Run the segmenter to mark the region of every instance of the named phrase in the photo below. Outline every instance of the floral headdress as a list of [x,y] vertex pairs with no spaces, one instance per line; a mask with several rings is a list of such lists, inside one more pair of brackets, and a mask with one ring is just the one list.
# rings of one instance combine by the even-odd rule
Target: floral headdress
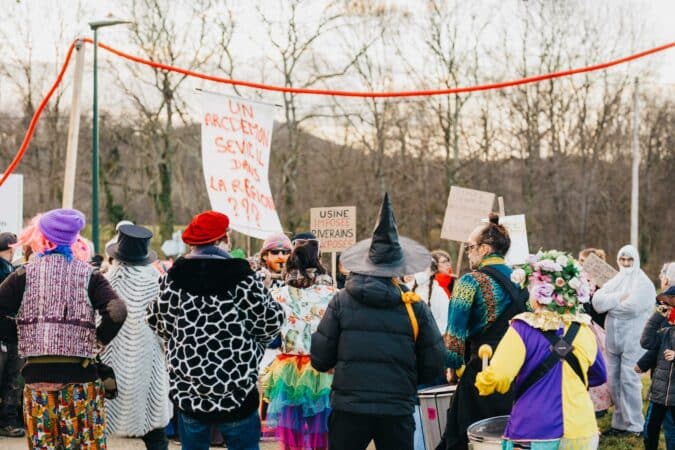
[[550,310],[561,314],[570,313],[574,314],[583,312],[582,304],[586,303],[590,300],[591,288],[586,275],[577,261],[571,255],[555,250],[550,250],[545,252],[541,251],[534,255],[529,255],[527,263],[512,272],[511,280],[523,287],[528,287],[531,296],[540,304],[545,306]]

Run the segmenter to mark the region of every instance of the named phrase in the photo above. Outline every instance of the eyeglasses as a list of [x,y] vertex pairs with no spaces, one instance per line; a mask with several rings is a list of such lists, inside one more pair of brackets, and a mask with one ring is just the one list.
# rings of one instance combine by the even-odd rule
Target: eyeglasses
[[634,258],[630,257],[621,257],[620,256],[619,261],[625,261],[629,262],[634,260]]
[[268,251],[270,252],[268,253],[275,255],[285,255],[290,254],[290,251],[285,249],[273,249]]
[[470,251],[475,248],[483,244],[481,243],[477,243],[468,245],[468,243],[465,243],[465,251],[469,252]]

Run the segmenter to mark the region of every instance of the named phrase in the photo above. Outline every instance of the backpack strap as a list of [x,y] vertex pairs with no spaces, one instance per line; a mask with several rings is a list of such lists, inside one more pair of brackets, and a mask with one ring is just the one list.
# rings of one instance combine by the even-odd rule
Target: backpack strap
[[577,357],[573,354],[573,342],[580,328],[579,322],[572,322],[567,332],[563,337],[559,337],[555,331],[540,332],[546,337],[550,344],[550,355],[536,367],[518,388],[516,394],[516,399],[520,398],[529,389],[552,370],[555,365],[560,361],[567,361],[584,386],[586,385],[586,380]]
[[420,299],[419,295],[418,295],[413,291],[408,290],[407,287],[396,284],[396,285],[400,292],[402,301],[403,302],[411,324],[413,332],[413,338],[416,343],[419,332],[419,326],[412,304],[418,302]]
[[479,272],[483,273],[491,277],[503,288],[514,303],[517,309],[517,312],[523,312],[527,310],[526,306],[529,296],[527,290],[518,287],[508,278],[501,272],[495,268],[488,265],[481,268]]
[[416,342],[419,332],[419,326],[411,303],[404,303],[413,329],[413,333],[414,341]]

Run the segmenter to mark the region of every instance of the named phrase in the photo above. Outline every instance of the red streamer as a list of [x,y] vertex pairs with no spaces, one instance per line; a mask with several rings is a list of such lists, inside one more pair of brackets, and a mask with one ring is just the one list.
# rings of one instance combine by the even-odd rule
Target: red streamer
[[[144,65],[178,73],[197,78],[215,82],[276,92],[300,94],[350,97],[375,98],[429,96],[455,94],[500,89],[520,85],[534,83],[546,80],[605,69],[675,47],[675,42],[670,43],[638,53],[596,65],[534,76],[510,81],[473,86],[431,90],[402,91],[394,92],[370,92],[329,90],[285,87],[219,77],[176,67],[144,59],[121,51],[99,42],[99,47],[122,58]],[[0,187],[19,164],[29,144],[43,110],[61,81],[70,61],[76,41],[71,44],[62,67],[55,82],[40,104],[31,121],[21,146],[19,150],[0,180]],[[85,37],[82,41],[93,44],[93,40]]]
[[[285,87],[231,79],[209,75],[155,62],[131,55],[99,42],[99,47],[125,59],[142,64],[164,70],[180,73],[189,76],[215,82],[270,91],[299,94],[372,98],[429,96],[455,94],[497,89],[526,84],[588,72],[600,70],[624,63],[675,47],[675,42],[664,45],[622,58],[591,66],[535,76],[503,82],[475,86],[429,90],[386,92],[341,91],[331,90]],[[84,38],[85,42],[94,43],[90,38]]]
[[54,83],[39,105],[31,120],[30,124],[19,150],[12,161],[9,166],[4,172],[0,181],[0,186],[2,186],[11,173],[15,170],[23,157],[26,150],[32,138],[41,115],[47,104],[60,83],[68,66],[77,40],[71,44],[61,69]]

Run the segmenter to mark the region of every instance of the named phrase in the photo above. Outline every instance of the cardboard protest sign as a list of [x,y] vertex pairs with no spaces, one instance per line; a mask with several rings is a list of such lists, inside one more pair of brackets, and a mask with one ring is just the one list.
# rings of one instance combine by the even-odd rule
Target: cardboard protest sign
[[271,140],[273,125],[273,106],[250,101],[241,98],[202,92],[202,109],[201,128],[203,172],[212,209],[228,215],[231,228],[244,234],[264,240],[269,234],[282,232],[282,228],[277,214],[268,179]]
[[311,208],[310,213],[310,229],[316,235],[320,242],[321,250],[325,252],[341,252],[350,247],[356,243],[356,206],[348,206],[346,207],[333,207]]
[[465,242],[474,228],[480,224],[482,219],[486,218],[492,210],[495,194],[487,192],[452,186],[450,192],[442,228],[441,233],[441,238],[461,242]]
[[23,175],[15,174],[11,174],[0,188],[0,204],[3,206],[0,209],[0,232],[11,232],[18,235],[23,228]]
[[591,253],[586,257],[582,266],[584,271],[586,272],[592,282],[601,287],[619,272],[595,254]]
[[519,215],[515,215],[500,217],[500,224],[504,225],[509,233],[511,244],[509,250],[505,256],[506,264],[513,265],[520,265],[525,263],[529,254],[529,249],[527,235],[525,215],[521,214]]

